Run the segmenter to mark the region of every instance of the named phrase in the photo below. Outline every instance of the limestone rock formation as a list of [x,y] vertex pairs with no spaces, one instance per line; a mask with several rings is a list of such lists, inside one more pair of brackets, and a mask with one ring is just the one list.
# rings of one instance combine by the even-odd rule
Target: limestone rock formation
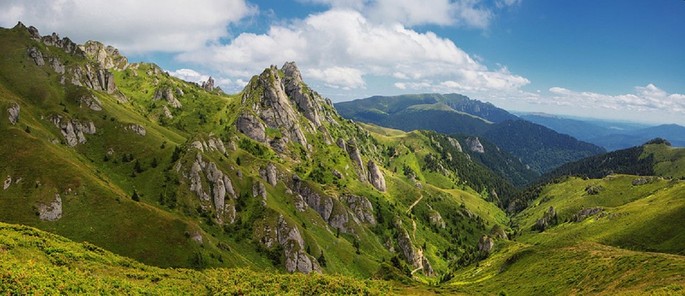
[[455,148],[460,152],[463,152],[462,148],[460,144],[457,139],[455,139],[451,137],[447,137],[447,138],[451,145]]
[[98,98],[93,95],[86,95],[79,98],[79,102],[84,105],[90,109],[94,111],[101,111],[102,109],[102,105]]
[[386,185],[384,177],[378,166],[373,161],[369,161],[367,165],[368,167],[368,179],[371,184],[378,190],[382,192],[386,191]]
[[34,47],[31,47],[27,52],[30,58],[34,61],[36,65],[41,66],[45,65],[45,61],[41,52],[38,48]]
[[[189,175],[190,183],[190,190],[196,194],[201,201],[206,202],[212,201],[216,212],[216,218],[219,224],[224,223],[225,214],[229,212],[229,223],[234,223],[235,214],[234,203],[226,204],[226,199],[235,200],[236,196],[231,180],[219,169],[215,163],[203,160],[201,155],[198,153],[191,167]],[[210,185],[207,191],[203,188],[202,176]]]
[[86,122],[82,122],[78,120],[74,119],[69,120],[64,118],[60,115],[53,115],[51,119],[54,125],[60,129],[60,131],[64,137],[67,145],[73,147],[79,144],[83,144],[87,141],[84,134],[96,134],[96,127],[92,121]]
[[295,176],[293,179],[292,184],[293,191],[300,196],[308,206],[319,214],[323,220],[327,222],[332,227],[344,233],[348,233],[352,230],[347,224],[351,222],[346,208],[341,203],[330,196],[317,191]]
[[278,181],[277,176],[277,171],[275,165],[272,163],[268,163],[266,167],[262,168],[260,171],[260,176],[272,186],[276,186]]
[[173,91],[171,87],[163,87],[156,90],[154,95],[153,98],[154,101],[158,100],[163,99],[169,103],[173,108],[181,108],[182,106],[181,102],[177,100],[174,96]]
[[141,136],[145,136],[146,134],[146,129],[142,126],[138,124],[131,124],[126,127],[127,130],[130,130],[137,134]]
[[213,78],[211,77],[209,77],[207,81],[202,83],[201,87],[206,90],[206,91],[211,92],[214,90],[214,84],[215,82]]
[[357,219],[362,223],[367,223],[372,225],[376,225],[376,221],[373,210],[373,206],[369,200],[366,197],[353,195],[345,195],[341,199],[346,202],[349,208],[351,209],[354,216]]
[[9,114],[9,120],[12,125],[14,125],[18,122],[20,113],[20,107],[18,104],[14,103],[13,102],[7,110]]
[[163,106],[163,114],[166,118],[173,119],[173,115],[167,106]]
[[191,143],[191,146],[203,152],[220,151],[222,154],[227,152],[225,147],[222,141],[214,136],[210,135],[206,140],[197,140]]
[[404,257],[414,268],[423,270],[424,274],[432,277],[435,273],[430,263],[427,258],[423,254],[423,250],[414,247],[410,237],[408,231],[398,223],[396,221],[395,226],[397,230],[397,241],[400,252]]
[[484,147],[483,146],[478,137],[467,137],[465,141],[470,151],[478,153],[485,153]]
[[342,146],[346,147],[346,150],[350,158],[355,166],[360,181],[365,182],[367,181],[367,175],[366,170],[361,157],[361,154],[356,143],[353,139],[352,141],[342,142],[338,141],[339,147],[342,143]]
[[236,125],[238,130],[239,131],[255,141],[262,142],[262,143],[266,142],[266,138],[265,127],[263,123],[257,118],[253,115],[248,113],[242,113],[236,121]]
[[282,215],[278,218],[278,224],[276,230],[277,239],[279,244],[283,246],[285,258],[285,267],[288,272],[299,272],[307,274],[313,272],[322,272],[316,260],[305,252],[305,243],[297,227],[289,225]]
[[101,43],[96,41],[88,41],[84,44],[79,46],[79,49],[84,52],[85,56],[93,60],[98,63],[101,68],[106,69],[110,69],[115,68],[121,70],[125,69],[128,65],[128,61],[126,57],[120,55],[119,51],[115,48],[111,46],[105,46]]
[[114,77],[112,73],[105,69],[91,67],[90,63],[85,65],[86,66],[69,68],[68,73],[72,76],[71,83],[78,86],[84,86],[94,90],[104,91],[112,95],[116,90],[116,86],[114,82]]
[[59,194],[57,192],[55,195],[55,200],[48,204],[42,204],[38,205],[38,212],[40,220],[47,221],[56,221],[62,217],[62,200]]
[[284,75],[284,86],[286,94],[292,99],[294,100],[299,111],[317,127],[321,126],[321,120],[319,113],[320,105],[315,100],[312,94],[312,91],[304,87],[304,83],[302,80],[301,74],[294,62],[286,62],[282,68]]
[[266,206],[267,197],[267,193],[266,188],[264,184],[260,182],[254,182],[252,188],[252,196],[256,198],[256,197],[260,197],[261,199],[260,201],[262,206]]

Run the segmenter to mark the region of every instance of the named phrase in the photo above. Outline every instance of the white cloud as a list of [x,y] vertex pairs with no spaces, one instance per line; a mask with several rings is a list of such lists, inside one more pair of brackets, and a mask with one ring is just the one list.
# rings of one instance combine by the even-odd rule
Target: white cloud
[[11,27],[18,21],[37,27],[43,35],[55,32],[81,43],[87,40],[97,40],[114,46],[126,52],[136,52],[155,51],[176,52],[196,49],[227,35],[226,27],[230,23],[235,22],[255,12],[255,8],[250,6],[243,0],[197,0],[193,1],[171,0],[161,2],[153,1],[124,0],[120,1],[97,0],[2,0],[0,4],[0,26]]
[[405,86],[425,86],[428,80],[457,82],[465,89],[479,92],[515,90],[530,82],[525,78],[511,73],[504,67],[494,71],[479,63],[448,39],[442,38],[431,32],[420,33],[399,24],[388,24],[372,22],[356,10],[333,9],[281,26],[272,26],[266,34],[243,33],[225,45],[212,45],[200,50],[183,53],[178,57],[181,61],[198,63],[231,76],[246,78],[273,64],[278,65],[294,59],[303,70],[306,79],[318,80],[329,86],[341,88],[357,89],[365,87],[364,76],[369,75],[409,80]]
[[685,117],[685,95],[681,94],[670,94],[651,83],[646,86],[639,86],[635,88],[633,93],[618,95],[610,95],[591,92],[580,92],[558,87],[553,87],[548,90],[552,95],[550,99],[547,103],[553,103],[566,105],[570,105],[587,110],[601,108],[599,109],[633,112],[662,112],[675,114],[679,114]]
[[322,81],[330,87],[336,88],[341,86],[345,89],[364,88],[365,83],[362,77],[362,73],[360,70],[351,68],[335,66],[330,68],[322,69],[310,69],[305,73],[310,77]]

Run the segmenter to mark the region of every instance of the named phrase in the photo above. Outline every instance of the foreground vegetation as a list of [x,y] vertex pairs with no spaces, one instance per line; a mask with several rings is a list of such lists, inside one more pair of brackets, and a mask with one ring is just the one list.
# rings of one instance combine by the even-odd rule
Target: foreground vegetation
[[390,282],[371,280],[362,280],[343,276],[288,274],[261,272],[241,268],[196,270],[184,269],[164,269],[145,265],[128,258],[119,256],[88,243],[76,243],[62,237],[44,232],[31,227],[0,223],[0,294],[24,295],[31,294],[132,294],[165,295],[204,294],[213,295],[220,294],[241,295],[245,294],[298,295],[345,294],[386,295],[393,292]]

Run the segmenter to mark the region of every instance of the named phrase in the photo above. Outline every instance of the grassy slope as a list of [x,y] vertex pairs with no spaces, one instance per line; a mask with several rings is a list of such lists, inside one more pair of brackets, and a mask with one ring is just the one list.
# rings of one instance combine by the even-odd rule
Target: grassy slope
[[384,295],[393,292],[391,284],[383,281],[363,280],[340,276],[290,274],[258,272],[247,269],[210,269],[202,271],[183,269],[162,269],[141,264],[130,259],[115,255],[89,243],[76,243],[61,237],[29,227],[0,223],[0,293],[39,294],[170,294],[176,295],[203,294],[268,294],[317,295],[322,293]]
[[[454,290],[488,294],[503,291],[516,295],[593,293],[608,294],[680,294],[685,288],[685,236],[681,229],[685,222],[685,182],[654,178],[653,182],[643,185],[631,185],[638,176],[622,175],[612,175],[603,179],[584,179],[571,178],[561,183],[547,186],[532,206],[516,216],[515,221],[521,225],[521,235],[513,242],[500,242],[496,247],[499,251],[478,265],[459,271],[451,283]],[[551,205],[555,208],[562,223],[541,233],[529,229]],[[607,214],[593,216],[581,222],[565,222],[581,209],[598,206],[604,208]],[[598,195],[588,195],[585,191],[586,186],[603,186],[603,190]]]

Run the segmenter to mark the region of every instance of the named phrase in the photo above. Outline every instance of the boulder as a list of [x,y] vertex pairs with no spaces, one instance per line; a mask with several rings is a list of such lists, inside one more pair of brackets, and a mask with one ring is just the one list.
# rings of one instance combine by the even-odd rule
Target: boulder
[[173,116],[171,112],[167,106],[163,106],[163,114],[166,118],[173,119]]
[[254,182],[252,188],[252,196],[256,198],[257,197],[261,197],[261,202],[262,206],[266,206],[267,194],[266,188],[264,184],[260,182]]
[[9,117],[8,117],[11,124],[14,125],[18,122],[20,113],[20,106],[16,103],[12,103],[8,109],[7,110],[9,114]]
[[378,190],[382,192],[386,192],[386,185],[384,177],[381,171],[378,166],[374,162],[370,160],[367,165],[368,167],[368,179],[371,184]]
[[48,204],[42,204],[38,205],[38,209],[39,219],[45,221],[54,221],[59,220],[62,216],[62,200],[59,194],[56,192],[54,201],[53,201]]
[[257,118],[253,115],[248,113],[242,113],[236,121],[236,126],[239,131],[247,136],[252,139],[259,142],[266,143],[266,138],[265,127],[263,123]]
[[277,171],[275,165],[272,163],[268,163],[266,167],[265,167],[260,170],[260,174],[263,179],[272,186],[276,186],[278,181],[277,176]]

